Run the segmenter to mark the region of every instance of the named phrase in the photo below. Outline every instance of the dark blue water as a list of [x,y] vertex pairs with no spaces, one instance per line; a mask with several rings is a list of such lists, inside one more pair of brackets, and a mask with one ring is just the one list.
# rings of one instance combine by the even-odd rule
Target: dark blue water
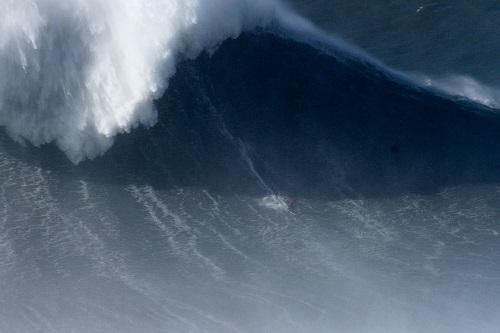
[[375,55],[391,66],[407,71],[424,73],[437,77],[447,77],[455,75],[466,75],[486,84],[498,87],[500,82],[498,54],[500,53],[500,40],[498,36],[500,28],[500,4],[495,0],[468,1],[464,0],[428,0],[354,1],[304,0],[288,0],[290,4],[322,28],[343,38]]

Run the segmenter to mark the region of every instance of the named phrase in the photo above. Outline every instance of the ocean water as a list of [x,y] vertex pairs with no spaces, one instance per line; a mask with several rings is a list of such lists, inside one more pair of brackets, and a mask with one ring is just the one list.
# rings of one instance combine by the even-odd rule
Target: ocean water
[[[460,57],[428,34],[408,35],[408,49],[401,47],[403,40],[384,33],[389,30],[400,37],[412,29],[414,19],[401,14],[414,3],[299,2],[290,5],[272,1],[218,0],[150,0],[110,1],[3,0],[0,16],[0,194],[0,332],[327,332],[344,333],[497,332],[500,324],[500,136],[499,95],[495,88],[493,55],[498,38],[484,36],[484,53],[461,44],[461,52],[475,55],[468,68],[458,66]],[[496,20],[495,5],[471,8],[454,1],[470,19],[461,21],[461,28],[479,29],[472,17]],[[446,7],[428,4],[418,14],[434,15]],[[419,50],[437,61],[431,64],[412,51],[417,42]],[[442,20],[451,27],[458,14],[447,13]],[[423,28],[430,32],[432,17]]]
[[500,40],[497,35],[500,24],[500,2],[493,0],[482,0],[478,1],[454,0],[435,1],[431,0],[352,1],[304,0],[289,0],[290,4],[298,11],[309,18],[322,28],[347,40],[376,56],[392,67],[409,72],[432,74],[437,77],[445,78],[451,76],[468,76],[489,85],[500,86],[500,76],[498,72],[498,55],[500,51]]

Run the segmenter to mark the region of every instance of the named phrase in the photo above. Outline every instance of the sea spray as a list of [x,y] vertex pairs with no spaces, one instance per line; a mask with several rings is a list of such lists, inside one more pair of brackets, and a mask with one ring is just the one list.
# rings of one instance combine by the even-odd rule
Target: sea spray
[[116,134],[129,131],[139,124],[150,126],[156,122],[157,114],[151,102],[162,95],[175,71],[176,62],[184,58],[193,58],[204,50],[212,50],[226,38],[235,38],[244,30],[266,25],[272,18],[276,2],[268,0],[79,0],[2,0],[0,15],[0,123],[15,141],[28,141],[36,146],[54,141],[74,163],[100,155],[110,147]]

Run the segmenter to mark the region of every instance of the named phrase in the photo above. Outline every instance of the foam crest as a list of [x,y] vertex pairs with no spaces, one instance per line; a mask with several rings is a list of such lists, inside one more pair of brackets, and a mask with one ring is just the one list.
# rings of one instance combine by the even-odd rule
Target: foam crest
[[481,83],[473,78],[461,75],[456,75],[445,78],[435,79],[427,78],[423,79],[423,84],[426,86],[435,88],[449,95],[466,99],[486,106],[493,109],[500,109],[500,90]]
[[151,126],[156,122],[157,115],[151,102],[163,94],[169,79],[175,72],[175,64],[180,58],[197,56],[202,50],[214,48],[225,39],[238,36],[242,31],[270,23],[277,4],[270,0],[68,0],[0,0],[2,8],[0,12],[0,123],[15,140],[21,142],[28,141],[37,146],[54,141],[75,164],[85,158],[92,158],[105,152],[111,145],[116,134],[128,131],[140,124]]

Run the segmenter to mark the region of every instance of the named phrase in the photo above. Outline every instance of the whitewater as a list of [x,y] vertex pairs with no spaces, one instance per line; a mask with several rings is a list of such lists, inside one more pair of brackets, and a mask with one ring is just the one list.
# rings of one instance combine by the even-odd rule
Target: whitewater
[[151,102],[162,95],[179,59],[193,58],[203,50],[211,50],[225,39],[238,36],[241,31],[268,24],[278,4],[264,0],[254,1],[224,0],[208,1],[160,0],[146,1],[142,0],[124,1],[74,0],[68,1],[46,0],[2,0],[0,23],[0,122],[14,139],[21,142],[26,140],[37,146],[53,141],[75,162],[101,154],[111,146],[113,135],[128,131],[139,124],[150,126],[156,122],[156,113]]
[[[157,123],[157,113],[153,101],[161,97],[167,88],[169,80],[175,73],[177,62],[197,57],[203,51],[212,52],[226,39],[235,38],[245,31],[274,27],[274,30],[307,42],[316,41],[342,48],[360,56],[362,52],[320,32],[304,20],[295,15],[280,2],[268,0],[136,0],[125,1],[73,0],[68,1],[48,0],[2,0],[0,20],[0,123],[14,140],[22,143],[27,141],[36,146],[54,142],[74,163],[101,155],[110,148],[116,135],[129,132],[139,125],[149,127]],[[465,97],[492,107],[497,107],[498,94],[495,89],[485,87],[471,78],[461,77],[441,80],[412,79],[422,86],[435,86],[449,94]],[[372,62],[378,62],[367,55],[362,56]]]

